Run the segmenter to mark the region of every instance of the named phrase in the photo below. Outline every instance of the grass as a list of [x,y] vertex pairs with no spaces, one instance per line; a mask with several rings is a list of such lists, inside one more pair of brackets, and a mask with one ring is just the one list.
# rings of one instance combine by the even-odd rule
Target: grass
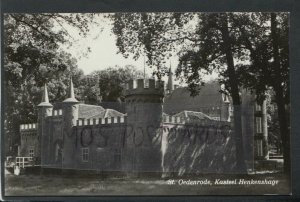
[[[204,174],[192,177],[178,178],[171,178],[175,180],[175,184],[173,185],[168,184],[168,179],[160,179],[150,178],[146,179],[120,178],[106,178],[104,179],[99,177],[84,177],[56,175],[24,175],[16,176],[9,174],[5,174],[5,196],[24,196],[37,195],[41,196],[64,195],[68,196],[83,195],[159,195],[252,195],[275,194],[286,195],[290,193],[290,181],[283,175],[279,173],[268,173],[266,174],[244,175],[239,175],[233,174],[229,175],[213,174]],[[268,185],[217,185],[213,183],[210,185],[178,185],[178,179],[191,180],[203,180],[207,179],[213,181],[218,178],[226,180],[227,179],[258,179],[262,180],[266,179],[271,180],[279,180],[279,184],[274,186]]]

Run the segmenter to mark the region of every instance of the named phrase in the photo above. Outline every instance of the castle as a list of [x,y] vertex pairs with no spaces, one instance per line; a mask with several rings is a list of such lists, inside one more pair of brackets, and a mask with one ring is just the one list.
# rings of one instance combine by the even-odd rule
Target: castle
[[[106,109],[101,106],[90,105],[81,103],[75,98],[72,80],[70,80],[68,96],[63,102],[52,105],[49,101],[46,84],[44,88],[42,102],[37,106],[38,116],[37,123],[20,125],[21,143],[18,156],[34,158],[37,164],[46,169],[53,168],[67,170],[119,171],[129,173],[157,172],[182,174],[189,173],[198,173],[219,172],[226,173],[234,172],[236,166],[235,145],[232,118],[232,105],[228,96],[220,93],[220,86],[215,82],[210,83],[203,87],[199,95],[191,98],[187,89],[173,85],[171,77],[166,88],[163,81],[157,81],[153,79],[145,79],[131,80],[127,86],[125,98],[125,113],[112,109]],[[247,164],[250,168],[254,160],[268,158],[267,143],[266,102],[260,105],[255,103],[254,96],[242,90],[242,122],[245,157]]]

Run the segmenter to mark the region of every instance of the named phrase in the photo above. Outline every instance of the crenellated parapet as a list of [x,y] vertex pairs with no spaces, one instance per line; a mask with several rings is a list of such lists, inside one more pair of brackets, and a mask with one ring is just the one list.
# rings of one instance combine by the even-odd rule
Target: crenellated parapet
[[136,94],[144,95],[148,95],[146,94],[153,95],[158,95],[163,96],[164,94],[164,81],[161,81],[153,79],[139,79],[135,80],[130,80],[127,85],[126,90],[126,96],[133,95],[138,95]]
[[77,120],[76,125],[77,126],[89,126],[98,125],[115,124],[121,124],[126,123],[127,119],[127,117],[110,117],[112,118],[107,118],[91,119],[81,119]]
[[197,125],[210,126],[210,127],[212,126],[219,127],[224,126],[233,127],[233,123],[225,121],[211,120],[207,119],[199,120],[190,120],[190,119],[177,116],[173,116],[165,115],[167,116],[163,116],[163,124],[168,124],[185,125],[190,126],[195,125],[199,126]]
[[37,130],[37,123],[33,123],[29,124],[22,124],[21,123],[20,128],[21,133],[22,131]]
[[186,120],[184,118],[180,117],[176,116],[178,117],[172,116],[163,116],[163,123],[167,123],[180,124],[185,124],[186,122]]

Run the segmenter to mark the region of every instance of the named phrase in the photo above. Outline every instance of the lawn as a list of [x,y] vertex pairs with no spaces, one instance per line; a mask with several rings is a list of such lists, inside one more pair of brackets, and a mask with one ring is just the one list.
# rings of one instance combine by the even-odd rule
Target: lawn
[[[41,196],[64,195],[68,196],[81,195],[168,195],[247,195],[278,194],[286,195],[290,193],[290,184],[288,179],[281,174],[272,174],[238,175],[205,174],[192,177],[160,179],[150,178],[145,179],[131,178],[120,178],[92,176],[84,177],[57,175],[44,175],[36,174],[15,176],[6,172],[5,179],[5,196],[22,196],[37,195]],[[271,181],[278,180],[278,184],[272,186],[271,184],[251,184],[220,184],[216,183],[216,179],[222,182],[232,182],[236,179],[238,183],[240,179],[245,180],[267,180]]]

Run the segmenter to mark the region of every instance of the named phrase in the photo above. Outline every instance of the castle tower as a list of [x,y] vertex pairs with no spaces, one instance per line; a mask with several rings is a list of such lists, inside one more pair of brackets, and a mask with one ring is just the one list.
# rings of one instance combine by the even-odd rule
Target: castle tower
[[50,103],[49,102],[48,93],[46,83],[44,86],[44,90],[43,94],[42,101],[38,106],[37,104],[38,110],[38,144],[37,148],[38,147],[35,152],[37,157],[38,157],[38,162],[42,164],[43,165],[45,154],[48,152],[44,152],[43,149],[45,148],[44,145],[46,145],[44,141],[47,141],[47,137],[46,139],[49,129],[47,128],[46,119],[47,117],[52,115],[53,105]]
[[154,173],[161,172],[161,135],[159,130],[162,120],[162,106],[164,94],[164,85],[163,81],[156,81],[152,79],[147,80],[141,79],[136,80],[131,80],[127,87],[125,98],[127,118],[127,126],[124,144],[122,163],[123,170],[129,174]]
[[75,152],[74,143],[73,139],[75,138],[73,132],[72,134],[72,129],[76,124],[76,122],[78,118],[78,111],[79,107],[78,105],[79,101],[76,100],[74,93],[74,89],[72,79],[71,77],[68,92],[68,98],[63,101],[63,110],[62,108],[63,114],[62,113],[63,119],[63,150],[62,167],[65,168],[71,168],[73,164],[74,160],[74,156]]
[[266,100],[261,101],[263,102],[256,102],[255,109],[255,129],[256,135],[255,133],[256,149],[255,156],[257,160],[267,160],[269,155],[268,154],[268,138],[267,113],[267,109]]
[[172,93],[174,89],[173,80],[173,73],[171,67],[170,65],[168,77],[168,81],[167,88],[168,94],[171,94]]

